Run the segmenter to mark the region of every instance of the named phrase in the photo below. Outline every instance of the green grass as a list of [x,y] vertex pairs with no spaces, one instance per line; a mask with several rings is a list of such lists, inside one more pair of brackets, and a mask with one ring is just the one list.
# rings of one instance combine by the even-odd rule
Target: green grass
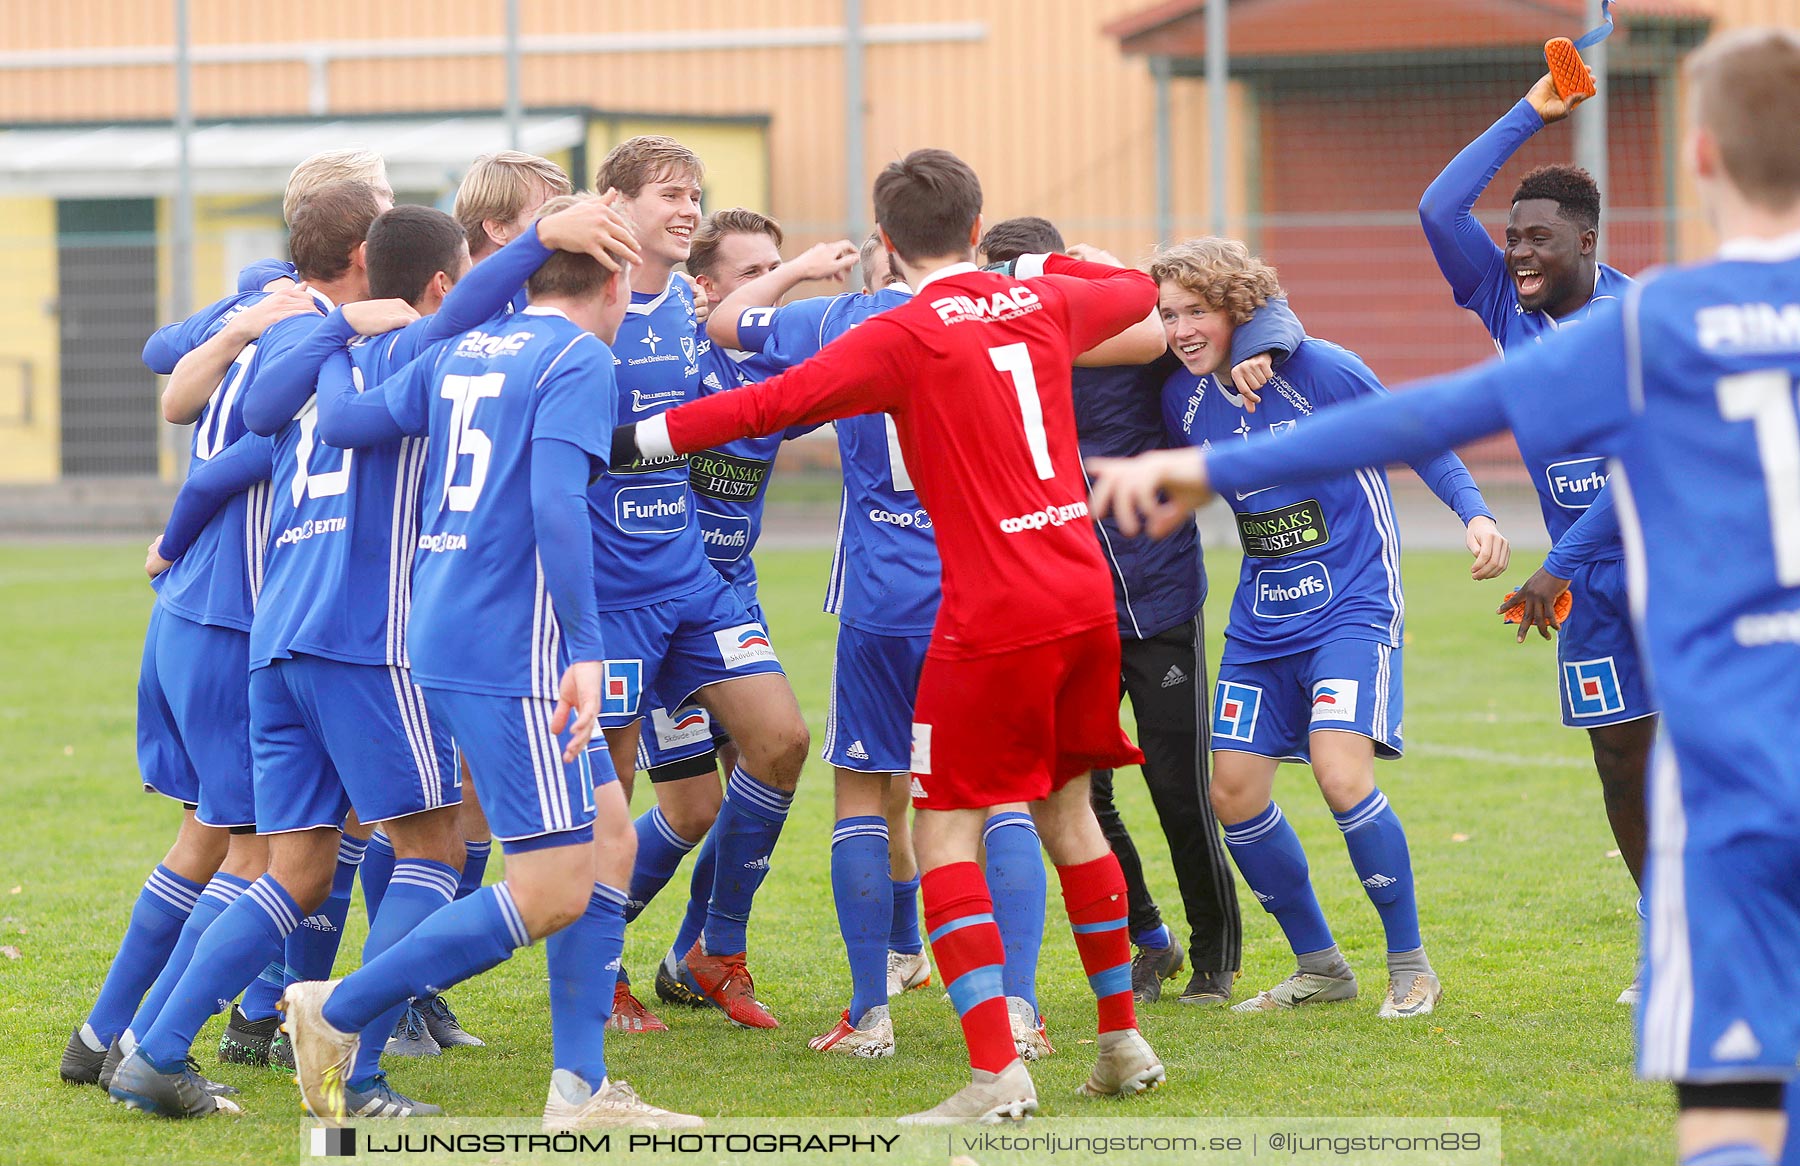
[[[1559,727],[1548,644],[1516,648],[1489,617],[1499,586],[1469,584],[1461,556],[1419,553],[1406,557],[1409,606],[1405,726],[1411,754],[1378,774],[1409,830],[1427,943],[1447,988],[1439,1014],[1418,1024],[1378,1022],[1383,946],[1378,922],[1351,869],[1336,828],[1303,769],[1284,767],[1276,792],[1307,845],[1321,901],[1365,988],[1352,1005],[1253,1018],[1160,1004],[1142,1010],[1142,1028],[1168,1064],[1169,1085],[1118,1110],[1079,1102],[1070,1092],[1086,1074],[1093,1009],[1055,900],[1039,984],[1058,1055],[1035,1070],[1047,1115],[1230,1116],[1475,1116],[1500,1118],[1509,1163],[1640,1163],[1667,1157],[1673,1111],[1667,1091],[1632,1079],[1630,1015],[1612,999],[1632,973],[1636,933],[1630,882],[1612,847],[1582,735]],[[149,601],[138,544],[4,546],[0,562],[0,781],[7,821],[0,833],[0,942],[19,954],[0,960],[0,1162],[256,1162],[293,1159],[298,1118],[294,1087],[276,1074],[227,1066],[216,1074],[244,1089],[245,1117],[184,1124],[152,1122],[59,1081],[54,1068],[65,1038],[90,1005],[145,873],[162,855],[175,825],[169,803],[137,793],[133,748],[134,678]],[[829,770],[811,762],[751,928],[752,970],[784,1027],[771,1033],[731,1030],[716,1014],[666,1011],[672,1034],[612,1041],[610,1062],[658,1103],[720,1116],[886,1116],[935,1103],[964,1072],[958,1033],[935,988],[895,1003],[901,1055],[878,1063],[823,1062],[803,1041],[833,1022],[848,991],[826,869],[831,820]],[[397,1084],[460,1115],[532,1115],[540,1108],[550,1061],[542,945],[452,993],[461,1016],[490,1046],[393,1069]],[[827,560],[819,551],[760,554],[764,604],[816,739],[821,737],[835,624],[817,611]],[[1243,991],[1268,986],[1292,966],[1277,929],[1242,887],[1246,933]],[[1142,782],[1121,774],[1119,796],[1164,907],[1179,906]],[[628,936],[627,961],[644,979],[674,930],[682,898],[665,892]],[[1212,553],[1214,661],[1235,561]],[[210,1070],[220,1021],[212,1021],[195,1046]],[[360,948],[358,904],[344,952]]]

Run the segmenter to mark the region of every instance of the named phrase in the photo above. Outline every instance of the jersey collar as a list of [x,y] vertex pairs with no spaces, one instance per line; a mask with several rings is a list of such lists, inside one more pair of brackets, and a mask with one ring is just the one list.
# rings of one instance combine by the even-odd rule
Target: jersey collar
[[960,262],[938,269],[920,281],[916,294],[922,294],[926,287],[938,280],[980,270],[973,262]]
[[1724,241],[1719,247],[1718,259],[1763,262],[1779,262],[1800,258],[1800,231],[1774,238],[1739,237]]
[[321,308],[324,314],[328,314],[338,306],[327,296],[308,284],[307,289],[309,293]]
[[678,274],[671,273],[669,284],[653,299],[641,304],[633,302],[628,305],[627,310],[630,314],[648,315],[652,313],[664,303],[670,295],[676,281],[682,277]]
[[552,316],[568,320],[567,312],[553,306],[527,305],[519,314],[527,315]]

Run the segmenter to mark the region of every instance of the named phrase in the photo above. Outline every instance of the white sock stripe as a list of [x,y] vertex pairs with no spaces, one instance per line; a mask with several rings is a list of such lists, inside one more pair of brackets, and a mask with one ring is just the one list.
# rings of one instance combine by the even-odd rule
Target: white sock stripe
[[184,911],[191,912],[204,888],[181,883],[159,868],[153,870],[146,880],[144,890],[150,894]]
[[607,884],[595,882],[591,895],[602,899],[622,908],[629,902],[629,896],[627,891]]
[[885,843],[890,837],[888,828],[885,822],[879,825],[869,824],[847,827],[834,828],[830,843],[834,846],[843,841],[857,837],[878,837]]
[[398,873],[389,881],[390,888],[402,885],[412,886],[439,896],[447,903],[453,901],[455,897],[456,884],[453,882],[446,886],[438,880],[419,877],[404,877]]
[[337,861],[342,864],[359,866],[366,854],[367,846],[365,842],[346,835],[340,838],[337,856]]
[[1377,791],[1375,799],[1371,804],[1352,818],[1338,821],[1339,829],[1346,833],[1368,823],[1381,815],[1390,805],[1384,793]]
[[1284,816],[1278,805],[1272,805],[1274,813],[1267,821],[1255,826],[1244,824],[1234,827],[1225,828],[1224,833],[1226,840],[1233,843],[1242,844],[1255,841],[1263,837],[1273,830],[1284,820]]
[[408,859],[397,863],[390,878],[390,885],[401,882],[442,891],[453,897],[460,876],[451,868],[428,860]]
[[383,830],[378,827],[372,834],[366,844],[368,848],[378,850],[390,855],[394,853],[392,843]]
[[464,844],[466,853],[473,856],[486,857],[491,853],[492,841],[474,841],[466,840]]
[[529,933],[524,924],[509,889],[502,883],[492,888],[495,898],[516,949],[530,945]]
[[733,772],[727,786],[727,795],[756,805],[771,813],[785,816],[792,804],[793,794],[779,791],[758,781],[738,766]]
[[246,891],[276,925],[284,936],[292,932],[298,925],[298,918],[283,900],[282,895],[272,886],[268,876],[263,876],[249,886]]
[[243,892],[245,888],[235,883],[223,881],[215,877],[207,885],[201,893],[203,897],[212,897],[224,905],[228,905],[239,897]]
[[659,807],[653,807],[649,812],[653,829],[671,846],[678,849],[684,854],[693,850],[697,843],[686,840],[673,830]]
[[1002,828],[1013,827],[1026,828],[1036,836],[1037,832],[1035,821],[1027,814],[1012,817],[988,819],[983,828],[983,836],[984,840],[996,830]]

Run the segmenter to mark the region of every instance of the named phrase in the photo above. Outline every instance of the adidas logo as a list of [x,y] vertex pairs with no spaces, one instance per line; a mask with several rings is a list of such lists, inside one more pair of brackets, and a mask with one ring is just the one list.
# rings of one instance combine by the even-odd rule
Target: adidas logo
[[860,760],[869,760],[869,755],[860,739],[854,741],[850,747],[846,750],[846,755],[850,758]]
[[1274,896],[1257,891],[1252,888],[1252,893],[1260,903],[1268,903],[1274,900]]
[[1749,1061],[1761,1056],[1762,1047],[1746,1021],[1739,1018],[1733,1022],[1713,1045],[1710,1051],[1712,1058],[1717,1061]]
[[1362,880],[1364,886],[1373,889],[1379,889],[1394,885],[1399,880],[1379,873]]
[[1190,678],[1177,666],[1172,666],[1162,679],[1160,686],[1165,689],[1177,686],[1186,682]]
[[743,864],[743,869],[748,870],[760,870],[767,871],[771,865],[769,857],[763,856],[752,860]]
[[703,384],[716,391],[722,391],[722,386],[716,374],[708,373],[703,379]]
[[622,959],[619,957],[615,957],[605,965],[605,969],[611,971],[618,971],[622,965]]
[[925,799],[927,796],[923,787],[917,776],[918,775],[914,775],[911,780],[910,787],[910,796],[915,799]]
[[302,920],[300,926],[327,933],[334,933],[338,931],[338,927],[326,916],[322,914],[314,914]]
[[647,906],[647,901],[630,900],[628,899],[625,905],[626,912],[634,912],[641,913]]

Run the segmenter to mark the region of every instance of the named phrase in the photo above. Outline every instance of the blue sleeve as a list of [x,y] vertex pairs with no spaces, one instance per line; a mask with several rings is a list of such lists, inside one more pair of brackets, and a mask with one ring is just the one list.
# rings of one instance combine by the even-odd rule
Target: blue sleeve
[[256,373],[245,387],[241,405],[243,420],[252,433],[273,435],[294,418],[314,394],[322,365],[335,352],[343,351],[345,344],[356,335],[340,309],[335,309],[297,343],[271,358],[259,360]]
[[1452,289],[1458,305],[1476,312],[1494,329],[1493,313],[1506,286],[1504,252],[1473,217],[1473,206],[1502,166],[1545,123],[1527,101],[1521,99],[1497,122],[1460,152],[1426,190],[1419,205],[1420,220],[1437,263]]
[[1271,354],[1275,364],[1279,365],[1294,353],[1305,338],[1304,329],[1291,309],[1285,296],[1270,300],[1255,312],[1250,320],[1233,330],[1230,359],[1232,366],[1266,352]]
[[142,352],[143,363],[155,374],[169,375],[181,358],[204,342],[212,325],[227,313],[239,300],[236,294],[213,302],[185,319],[158,328],[146,342]]
[[273,446],[267,437],[248,433],[214,458],[195,465],[178,493],[163,531],[160,552],[162,558],[173,561],[185,553],[199,533],[230,497],[270,478],[273,466]]
[[472,268],[457,283],[431,318],[424,335],[425,344],[457,335],[476,327],[501,311],[528,280],[555,252],[539,241],[537,224],[533,223],[521,236]]
[[[1629,422],[1631,411],[1625,382],[1621,315],[1615,311],[1589,318],[1581,327],[1562,330],[1504,360],[1497,359],[1461,372],[1430,380],[1393,396],[1371,395],[1328,411],[1272,442],[1264,434],[1210,453],[1205,464],[1215,491],[1256,489],[1287,481],[1307,481],[1365,466],[1422,461],[1467,442],[1511,427],[1529,458],[1581,450],[1609,451]],[[1580,410],[1571,409],[1565,387],[1576,377],[1585,385]]]
[[429,431],[429,403],[428,394],[439,351],[433,348],[402,368],[394,376],[368,391],[358,392],[359,373],[346,351],[332,355],[321,369],[317,381],[318,437],[327,444],[346,449],[380,445]]
[[822,330],[827,312],[838,297],[810,298],[779,306],[745,309],[738,321],[738,339],[746,350],[758,351],[779,370],[791,368],[816,355],[823,346]]
[[1465,527],[1474,517],[1494,517],[1474,479],[1458,455],[1450,451],[1446,451],[1424,463],[1414,462],[1411,467],[1443,503],[1456,513]]
[[293,263],[272,258],[252,262],[240,271],[238,278],[238,289],[240,293],[261,290],[269,281],[285,278],[299,282],[299,275]]
[[1621,538],[1619,522],[1610,487],[1603,487],[1588,508],[1564,533],[1544,560],[1543,569],[1559,579],[1571,579],[1578,568],[1602,553],[1616,554]]
[[593,465],[593,455],[578,446],[557,438],[537,437],[531,445],[531,498],[538,559],[572,661],[587,661],[604,659],[597,609],[592,534],[587,488]]

